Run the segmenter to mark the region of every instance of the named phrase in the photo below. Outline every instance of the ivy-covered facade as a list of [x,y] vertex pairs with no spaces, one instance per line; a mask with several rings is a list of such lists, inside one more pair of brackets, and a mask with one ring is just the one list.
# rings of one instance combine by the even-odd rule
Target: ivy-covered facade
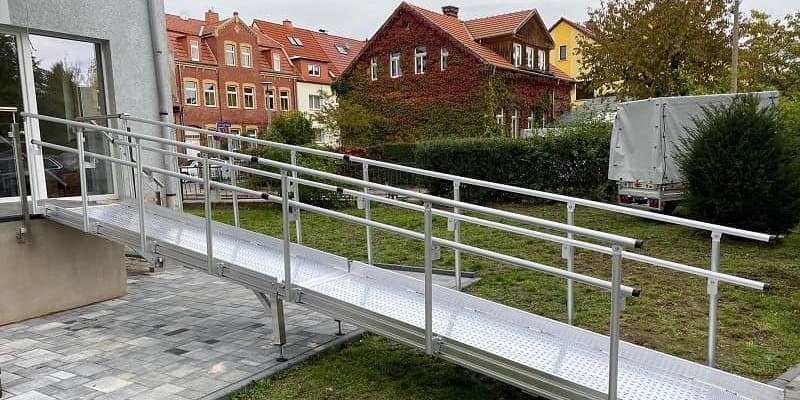
[[[445,7],[445,15],[402,3],[382,26],[342,76],[336,87],[344,98],[363,106],[376,118],[383,136],[375,140],[398,141],[412,141],[445,137],[509,136],[522,137],[525,129],[539,127],[569,110],[571,92],[574,82],[567,76],[549,65],[546,56],[553,41],[535,10],[469,21],[458,20],[456,7]],[[476,41],[474,32],[494,36]],[[545,58],[537,59],[543,52]]]

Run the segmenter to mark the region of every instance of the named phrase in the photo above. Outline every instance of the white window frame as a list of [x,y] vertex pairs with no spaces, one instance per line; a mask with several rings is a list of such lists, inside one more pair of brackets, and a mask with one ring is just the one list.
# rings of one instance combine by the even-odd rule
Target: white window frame
[[[288,111],[291,109],[290,98],[289,90],[285,89],[281,89],[279,92],[279,98],[281,109],[281,111]],[[284,100],[286,105],[284,108]]]
[[510,119],[511,119],[511,134],[512,138],[518,138],[519,136],[519,113],[518,109],[514,109]]
[[370,64],[370,72],[371,80],[375,82],[378,78],[378,57],[374,55],[371,59]]
[[282,71],[281,70],[281,58],[279,54],[274,54],[273,57],[273,71],[278,72]]
[[320,95],[316,95],[310,94],[308,97],[309,101],[308,104],[308,108],[311,110],[318,111],[322,109],[323,101],[321,96]]
[[401,63],[401,52],[394,52],[390,54],[390,66],[389,64],[390,71],[390,78],[396,78],[402,76]]
[[[239,108],[238,99],[238,85],[226,85],[226,97],[227,107],[233,109],[235,109]],[[235,101],[235,105],[231,106],[231,99],[232,97]],[[229,89],[234,88],[233,92]],[[233,97],[230,96],[232,95]]]
[[321,68],[319,64],[309,64],[308,68],[308,72],[310,76],[320,77],[321,75]]
[[513,43],[513,48],[512,61],[514,66],[519,68],[522,64],[522,45],[518,43]]
[[[229,139],[228,142],[228,150],[231,151],[239,151],[241,148],[241,141],[237,139]],[[230,127],[228,133],[233,135],[240,136],[241,136],[241,128],[235,127]]]
[[[203,82],[204,104],[207,107],[217,107],[217,89],[216,91],[217,84],[210,82]],[[211,99],[214,99],[211,103],[208,102],[209,94],[211,94]],[[211,85],[211,90],[208,89],[207,85]]]
[[504,124],[504,111],[501,107],[498,114],[496,114],[496,123],[501,126],[505,125]]
[[440,70],[442,71],[446,70],[448,66],[449,50],[448,48],[444,47],[443,46],[440,50]]
[[534,58],[535,54],[534,52],[534,48],[530,46],[526,46],[526,64],[528,68],[533,68],[534,66]]
[[195,40],[191,40],[190,43],[190,57],[192,61],[199,61],[200,59],[200,54],[199,41]]
[[527,120],[527,129],[532,130],[534,127],[534,112],[532,109],[529,113]]
[[[246,109],[256,109],[256,102],[255,87],[250,85],[246,86],[242,86],[243,100],[243,107]],[[248,97],[250,100],[250,106],[248,106]],[[249,94],[248,92],[249,89]]]
[[425,72],[427,60],[427,48],[424,46],[417,46],[414,51],[415,65],[415,74],[424,74]]
[[539,49],[537,53],[538,53],[537,60],[538,61],[537,66],[539,69],[543,71],[547,70],[547,58],[546,51],[542,49]]
[[[184,100],[183,104],[193,106],[199,106],[198,91],[198,82],[195,80],[184,80],[183,86]],[[188,93],[193,92],[193,96],[194,102],[189,101],[190,97]],[[190,84],[193,85],[193,89],[189,87]]]
[[232,43],[224,43],[224,49],[226,65],[231,66],[236,66],[236,44]]
[[265,92],[265,106],[267,110],[275,110],[275,90],[273,89],[266,89]]
[[250,46],[240,45],[241,66],[247,68],[251,68],[252,66],[252,53],[251,48]]

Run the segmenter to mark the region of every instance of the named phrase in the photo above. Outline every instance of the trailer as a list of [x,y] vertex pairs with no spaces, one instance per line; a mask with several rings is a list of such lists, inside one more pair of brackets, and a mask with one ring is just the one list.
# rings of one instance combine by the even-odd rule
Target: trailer
[[[736,96],[735,94],[712,95],[654,98],[620,103],[614,122],[610,146],[609,170],[608,179],[616,181],[618,192],[617,200],[621,205],[640,206],[658,212],[671,213],[683,198],[683,187],[680,170],[676,162],[676,157],[681,147],[681,141],[695,125],[695,118],[702,118],[704,108],[713,105],[730,104]],[[758,97],[762,107],[777,105],[778,91],[750,93]]]

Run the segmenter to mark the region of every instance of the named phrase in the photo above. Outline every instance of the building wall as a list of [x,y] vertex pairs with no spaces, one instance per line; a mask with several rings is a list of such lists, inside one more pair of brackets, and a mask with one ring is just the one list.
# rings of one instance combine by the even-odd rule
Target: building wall
[[[559,24],[550,32],[555,42],[555,48],[551,51],[550,58],[552,64],[574,79],[576,79],[580,76],[581,68],[580,56],[575,53],[578,47],[578,38],[583,35],[568,24],[563,22]],[[559,51],[561,45],[567,45],[567,60],[560,60]]]
[[[326,95],[331,96],[331,89],[329,85],[304,82],[297,82],[297,94],[298,110],[304,113],[310,117],[320,110],[311,109],[310,106],[309,95],[319,96],[321,91]],[[312,124],[315,129],[322,130],[318,142],[331,146],[337,146],[338,138],[331,132],[324,131],[320,124],[312,120]],[[332,97],[328,101],[336,101]]]

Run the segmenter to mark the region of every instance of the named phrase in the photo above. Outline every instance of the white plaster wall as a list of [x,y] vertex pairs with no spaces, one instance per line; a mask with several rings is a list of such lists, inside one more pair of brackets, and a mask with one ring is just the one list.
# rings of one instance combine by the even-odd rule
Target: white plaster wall
[[[305,82],[297,82],[297,90],[298,110],[305,113],[310,116],[318,110],[311,110],[309,107],[309,95],[318,95],[321,89],[327,95],[331,95],[331,89],[329,85],[325,85]],[[323,132],[323,144],[334,146],[337,145],[335,138],[330,132]],[[320,128],[319,124],[313,121],[313,126],[316,128]],[[331,97],[330,101],[335,101],[335,99]]]

